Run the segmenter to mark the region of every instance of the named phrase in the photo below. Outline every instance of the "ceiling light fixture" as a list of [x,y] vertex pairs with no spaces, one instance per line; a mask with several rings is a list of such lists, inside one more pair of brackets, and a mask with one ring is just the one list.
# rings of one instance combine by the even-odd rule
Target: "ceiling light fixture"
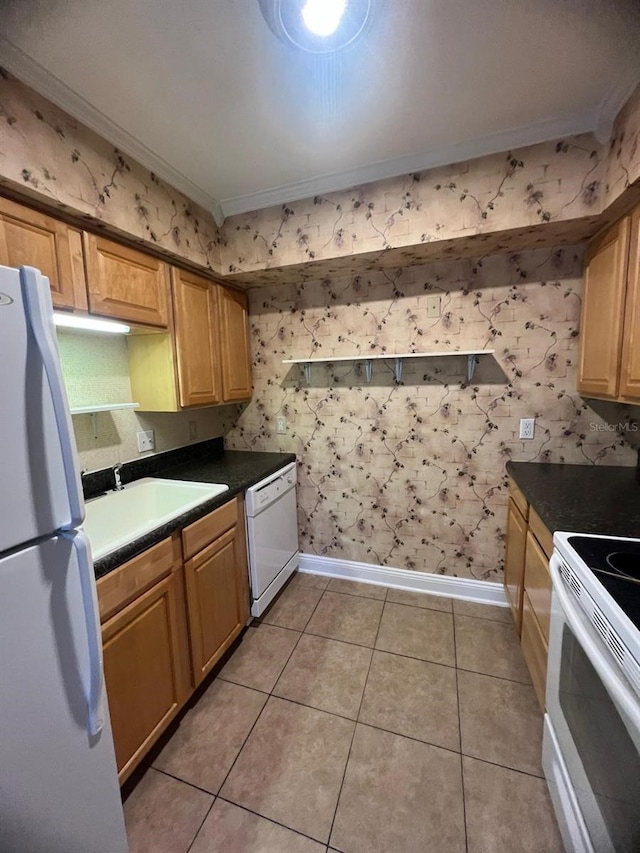
[[374,0],[258,0],[263,15],[269,27],[279,39],[288,44],[315,54],[332,53],[353,44],[362,34],[372,15]]
[[108,320],[104,320],[86,316],[60,313],[54,312],[53,317],[55,325],[58,327],[74,329],[84,331],[90,331],[120,334],[126,334],[130,332],[130,328],[128,325]]
[[346,0],[307,0],[301,11],[302,17],[307,29],[311,31],[314,35],[324,37],[332,35],[337,29],[340,24],[344,14],[347,3]]

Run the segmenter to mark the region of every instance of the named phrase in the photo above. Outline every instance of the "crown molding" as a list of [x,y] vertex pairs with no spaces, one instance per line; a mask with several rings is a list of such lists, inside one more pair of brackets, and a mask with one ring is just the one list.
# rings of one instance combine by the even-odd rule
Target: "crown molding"
[[218,200],[203,190],[187,177],[112,120],[19,48],[0,35],[0,63],[13,75],[92,130],[193,201],[212,213],[216,222],[220,227],[225,219],[222,208]]
[[596,137],[602,144],[606,144],[612,137],[613,125],[618,114],[635,89],[640,83],[640,61],[628,63],[613,83],[609,91],[605,96],[600,105],[597,112],[597,118],[594,130]]
[[249,194],[223,199],[221,203],[225,217],[231,216],[366,184],[377,181],[457,163],[582,133],[593,132],[598,116],[597,109],[585,112],[526,125],[486,136],[417,154],[377,162],[351,170],[323,175]]

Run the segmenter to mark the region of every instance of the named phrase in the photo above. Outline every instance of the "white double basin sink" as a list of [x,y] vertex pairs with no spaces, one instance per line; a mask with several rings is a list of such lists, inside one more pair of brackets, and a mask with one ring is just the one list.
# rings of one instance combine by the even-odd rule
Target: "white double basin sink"
[[133,482],[119,491],[110,492],[105,495],[87,502],[84,529],[90,539],[94,561],[99,559],[121,547],[147,534],[196,507],[200,504],[227,491],[228,485],[151,478],[145,478]]

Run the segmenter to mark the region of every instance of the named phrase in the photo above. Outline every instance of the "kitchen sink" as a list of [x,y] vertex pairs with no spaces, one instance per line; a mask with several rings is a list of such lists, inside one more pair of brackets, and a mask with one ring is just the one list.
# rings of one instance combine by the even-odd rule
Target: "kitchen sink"
[[201,503],[219,495],[228,490],[228,485],[150,478],[144,478],[127,485],[123,490],[111,492],[86,503],[86,517],[84,528],[90,540],[94,559],[100,558],[196,507]]

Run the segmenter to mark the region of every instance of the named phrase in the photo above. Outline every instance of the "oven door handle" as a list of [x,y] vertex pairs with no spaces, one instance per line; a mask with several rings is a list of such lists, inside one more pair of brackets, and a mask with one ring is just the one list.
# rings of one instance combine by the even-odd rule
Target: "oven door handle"
[[614,702],[621,709],[636,731],[640,731],[640,703],[636,694],[628,686],[626,680],[620,677],[616,672],[617,666],[611,663],[607,655],[603,651],[600,643],[595,641],[584,625],[578,610],[567,592],[559,569],[560,559],[554,552],[550,560],[550,571],[553,584],[553,590],[558,599],[567,622]]

